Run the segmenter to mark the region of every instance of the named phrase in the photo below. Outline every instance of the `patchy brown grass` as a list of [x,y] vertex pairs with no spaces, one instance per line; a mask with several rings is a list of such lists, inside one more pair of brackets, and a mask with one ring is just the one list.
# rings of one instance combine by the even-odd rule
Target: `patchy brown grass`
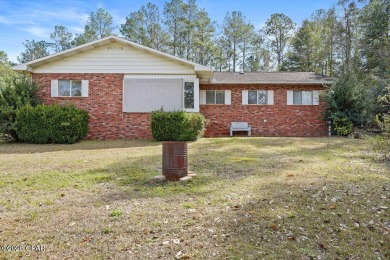
[[[161,143],[146,141],[86,141],[72,145],[37,145],[0,143],[0,247],[0,259],[171,259],[175,258],[216,259],[390,259],[390,209],[390,165],[380,160],[372,151],[369,140],[354,140],[343,138],[220,138],[216,139],[203,139],[189,145],[190,169],[199,175],[188,183],[175,183],[153,184],[148,180],[161,172]],[[22,245],[23,251],[15,252],[6,251],[4,245]],[[26,250],[26,245],[44,245],[44,252]]]

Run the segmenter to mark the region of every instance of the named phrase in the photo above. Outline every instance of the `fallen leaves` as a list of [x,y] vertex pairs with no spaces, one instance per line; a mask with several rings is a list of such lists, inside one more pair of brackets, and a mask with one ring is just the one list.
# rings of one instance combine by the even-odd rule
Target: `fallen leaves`
[[296,239],[297,238],[293,235],[287,235],[287,240],[291,241],[295,241]]
[[192,257],[193,256],[189,254],[185,254],[181,251],[179,251],[175,256],[175,258],[180,260],[183,259],[191,259]]
[[280,229],[278,225],[277,224],[273,224],[272,223],[271,228],[273,231],[278,231]]
[[318,243],[318,244],[320,248],[320,249],[325,250],[327,250],[328,249],[326,245],[325,247],[325,244],[321,242]]

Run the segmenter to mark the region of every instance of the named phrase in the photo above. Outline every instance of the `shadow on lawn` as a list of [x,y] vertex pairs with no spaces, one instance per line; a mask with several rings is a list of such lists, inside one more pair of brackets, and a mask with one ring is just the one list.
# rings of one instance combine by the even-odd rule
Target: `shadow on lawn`
[[35,144],[12,142],[0,142],[0,154],[22,154],[37,153],[52,152],[63,151],[86,150],[118,149],[140,147],[149,147],[158,146],[162,143],[149,140],[88,140],[84,140],[74,144]]
[[[220,223],[216,224],[215,228],[222,229],[225,234],[216,243],[229,245],[226,256],[233,256],[242,259],[347,259],[372,259],[377,257],[387,259],[390,255],[387,246],[390,241],[386,235],[386,217],[372,210],[371,206],[357,205],[358,200],[362,205],[368,193],[370,198],[379,202],[386,193],[382,188],[372,192],[373,186],[371,181],[363,181],[358,184],[341,180],[323,181],[306,185],[275,183],[271,185],[264,185],[256,192],[253,187],[249,188],[253,195],[250,202],[238,205],[223,213],[220,218]],[[374,222],[374,226],[366,225],[369,219]],[[339,198],[336,202],[330,199]],[[356,223],[360,223],[358,228]]]
[[[205,196],[218,190],[233,187],[235,182],[256,176],[269,178],[276,177],[291,170],[302,168],[303,163],[308,168],[319,160],[331,160],[335,150],[345,149],[345,143],[341,142],[336,143],[326,140],[317,147],[309,147],[283,150],[283,146],[287,146],[286,141],[281,138],[263,142],[251,144],[264,149],[257,154],[247,154],[243,151],[233,148],[218,152],[219,145],[210,145],[202,143],[191,143],[189,149],[189,170],[198,175],[189,182],[174,182],[154,183],[150,178],[162,174],[161,169],[162,153],[148,155],[136,160],[125,160],[117,162],[105,168],[91,171],[90,175],[96,173],[106,176],[96,182],[114,184],[113,188],[104,193],[104,200],[118,200],[140,198],[167,197],[179,194]],[[275,151],[267,151],[264,147],[265,143],[272,147],[282,147]],[[242,140],[234,140],[223,139],[217,142],[242,142]],[[350,155],[348,159],[360,158],[360,155]],[[294,141],[289,141],[291,146]]]
[[[220,151],[218,145],[210,145],[206,143],[192,143],[189,151],[190,169],[199,175],[190,182],[154,184],[149,181],[151,177],[161,174],[161,154],[154,154],[131,162],[121,161],[99,171],[107,173],[107,183],[115,184],[113,188],[101,193],[100,199],[107,202],[158,197],[172,197],[173,201],[181,203],[180,199],[190,196],[197,199],[205,197],[224,197],[230,193],[252,194],[249,200],[244,195],[232,203],[229,210],[225,210],[224,202],[217,201],[215,207],[221,207],[217,221],[210,220],[209,230],[214,230],[213,243],[218,244],[219,257],[250,259],[313,259],[317,257],[326,258],[358,258],[362,252],[371,250],[374,257],[374,249],[378,247],[378,255],[386,257],[386,253],[379,242],[380,234],[376,226],[374,231],[363,226],[363,221],[376,220],[381,216],[375,216],[370,207],[355,206],[350,200],[359,200],[363,205],[367,196],[372,195],[373,179],[369,178],[358,184],[344,180],[320,175],[307,182],[304,177],[288,179],[287,174],[290,170],[309,168],[320,160],[326,161],[339,156],[349,160],[360,160],[364,154],[359,152],[345,154],[341,151],[347,151],[352,142],[341,142],[324,139],[319,145],[311,147],[311,144],[293,149],[278,149],[274,151],[261,150],[260,154],[253,154],[241,150],[237,151],[235,147]],[[266,143],[270,146],[282,148],[286,142],[278,139],[274,142],[256,142],[252,144],[260,149]],[[264,156],[257,160],[232,161],[232,158],[256,158],[260,155]],[[252,178],[267,179],[258,186],[251,182]],[[363,231],[354,231],[354,224],[358,220]],[[359,197],[353,195],[356,191],[353,185],[362,187]],[[376,191],[376,197],[386,195],[385,191]],[[366,158],[364,162],[378,164],[371,158]],[[346,224],[349,228],[347,233],[339,224]],[[338,202],[332,202],[332,197],[341,197]],[[372,215],[359,215],[366,210]],[[220,142],[236,141],[224,139]],[[362,248],[355,252],[351,248]],[[243,191],[236,189],[246,187]],[[286,182],[280,179],[285,176]],[[210,218],[207,214],[203,218]]]

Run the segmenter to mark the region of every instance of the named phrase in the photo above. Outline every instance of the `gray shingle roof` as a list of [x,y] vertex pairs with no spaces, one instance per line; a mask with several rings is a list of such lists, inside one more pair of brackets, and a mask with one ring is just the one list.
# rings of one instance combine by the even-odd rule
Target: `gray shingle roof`
[[274,84],[278,83],[287,84],[331,84],[333,79],[333,78],[312,72],[250,72],[246,73],[234,72],[213,72],[213,75],[211,83],[234,83],[238,84],[251,83]]

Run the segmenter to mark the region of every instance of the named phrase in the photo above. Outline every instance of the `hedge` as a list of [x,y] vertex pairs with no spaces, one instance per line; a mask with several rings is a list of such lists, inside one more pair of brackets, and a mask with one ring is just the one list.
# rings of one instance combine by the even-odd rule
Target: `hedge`
[[151,121],[151,126],[153,138],[157,141],[194,141],[203,135],[205,122],[205,119],[203,115],[196,113],[189,113],[182,111],[166,111],[158,110],[152,112]]
[[19,139],[16,130],[15,124],[16,118],[16,114],[19,109],[27,105],[34,106],[38,105],[41,102],[37,96],[37,94],[40,88],[37,84],[33,83],[29,77],[23,76],[14,76],[0,82],[0,140],[4,136],[8,140],[13,140],[17,141]]
[[17,134],[20,140],[32,143],[74,143],[82,139],[86,136],[88,129],[88,115],[87,111],[81,110],[72,105],[63,106],[55,105],[46,106],[44,105],[39,105],[35,107],[29,106],[22,107],[17,113],[16,120],[16,128]]

